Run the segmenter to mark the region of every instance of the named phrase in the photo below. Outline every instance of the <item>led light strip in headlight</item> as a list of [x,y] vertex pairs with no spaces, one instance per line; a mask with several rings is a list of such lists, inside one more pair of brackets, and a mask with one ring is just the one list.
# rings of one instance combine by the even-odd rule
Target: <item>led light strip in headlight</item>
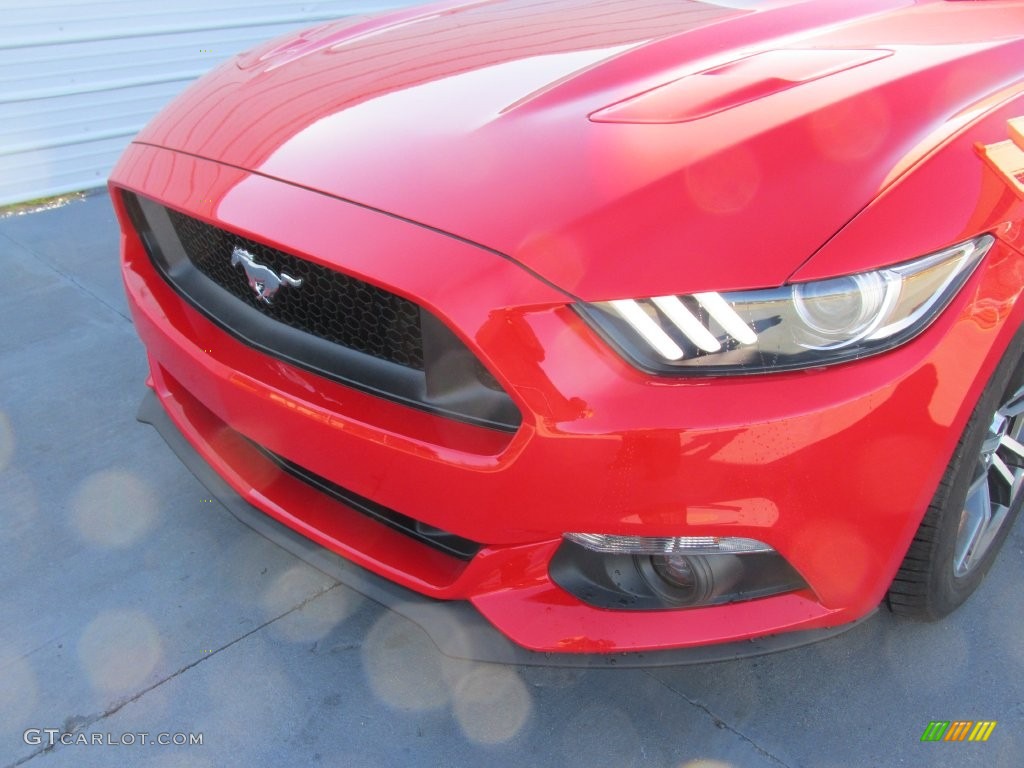
[[995,242],[992,236],[984,235],[939,252],[897,266],[825,280],[794,284],[773,289],[724,293],[707,292],[576,305],[581,314],[639,367],[657,373],[697,374],[754,373],[815,367],[860,358],[893,348],[921,333],[945,308]]

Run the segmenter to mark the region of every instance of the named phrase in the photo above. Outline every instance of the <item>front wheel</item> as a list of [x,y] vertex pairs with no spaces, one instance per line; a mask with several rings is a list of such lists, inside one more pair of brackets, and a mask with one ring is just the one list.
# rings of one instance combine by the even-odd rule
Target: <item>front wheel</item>
[[1024,365],[1022,336],[1018,335],[991,379],[967,425],[925,517],[888,592],[888,604],[894,613],[922,620],[935,620],[950,614],[974,592],[993,563],[1024,501]]

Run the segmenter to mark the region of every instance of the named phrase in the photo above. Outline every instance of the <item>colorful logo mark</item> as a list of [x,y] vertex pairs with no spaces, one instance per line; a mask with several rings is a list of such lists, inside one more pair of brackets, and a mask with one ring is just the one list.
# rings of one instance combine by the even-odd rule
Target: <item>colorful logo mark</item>
[[979,742],[988,740],[998,721],[931,721],[926,728],[920,739],[923,742],[948,741],[972,741]]

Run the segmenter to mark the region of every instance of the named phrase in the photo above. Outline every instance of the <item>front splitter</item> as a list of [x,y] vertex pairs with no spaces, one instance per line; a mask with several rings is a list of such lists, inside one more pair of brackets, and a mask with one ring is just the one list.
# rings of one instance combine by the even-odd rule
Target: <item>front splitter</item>
[[436,601],[393,583],[345,559],[278,522],[247,502],[216,473],[175,426],[153,391],[148,391],[139,408],[137,420],[153,426],[186,467],[237,519],[271,541],[337,581],[418,625],[443,655],[457,659],[491,663],[542,666],[599,668],[604,667],[646,667],[706,664],[762,655],[790,649],[832,638],[856,626],[874,613],[837,627],[789,632],[744,641],[656,651],[583,654],[537,652],[516,645],[497,630],[467,601]]

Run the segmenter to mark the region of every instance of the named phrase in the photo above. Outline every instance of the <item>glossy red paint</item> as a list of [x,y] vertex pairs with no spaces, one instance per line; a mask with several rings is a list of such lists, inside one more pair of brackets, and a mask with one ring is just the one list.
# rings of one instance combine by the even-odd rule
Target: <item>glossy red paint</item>
[[[752,12],[693,2],[503,2],[438,5],[373,21],[341,22],[259,48],[202,79],[146,129],[125,154],[110,180],[123,228],[123,271],[132,314],[149,355],[154,388],[179,429],[235,490],[267,513],[342,555],[413,590],[442,599],[468,599],[514,642],[539,651],[613,651],[692,646],[850,622],[876,607],[892,580],[980,391],[1021,320],[1023,202],[978,157],[972,144],[1006,139],[1006,119],[1024,113],[1024,2],[771,2]],[[513,435],[462,424],[348,388],[262,354],[217,327],[187,304],[158,275],[124,212],[119,189],[136,191],[182,212],[380,286],[430,309],[465,342],[513,398],[524,420]],[[639,372],[619,357],[569,306],[577,296],[592,300],[773,286],[902,262],[988,230],[998,243],[949,308],[917,339],[886,354],[826,369],[733,378],[667,380]],[[547,561],[568,531],[645,535],[750,537],[769,543],[806,579],[808,590],[711,608],[650,612],[602,610],[582,603],[550,581]],[[403,514],[486,545],[470,563],[458,562],[363,517],[280,472],[239,435]],[[713,110],[672,103],[673,84],[731,72]],[[823,58],[802,53],[824,48],[844,53]],[[768,71],[739,63],[760,56]]]
[[[203,79],[139,136],[138,140],[218,160],[409,217],[507,253],[582,299],[775,286],[784,281],[809,255],[880,192],[893,168],[922,138],[982,97],[1019,79],[1024,41],[1006,32],[1024,24],[1020,4],[843,0],[769,4],[769,10],[746,12],[675,0],[641,4],[584,0],[546,4],[513,2],[473,3],[384,27],[323,30],[298,52],[273,54],[283,43],[271,44]],[[893,51],[892,55],[737,106],[702,120],[663,125],[598,124],[580,118],[666,83],[757,54],[775,57],[779,71],[751,69],[760,80],[788,74],[785,50]],[[751,215],[757,221],[757,244],[771,257],[749,258]],[[789,225],[795,210],[800,212],[801,227]]]

